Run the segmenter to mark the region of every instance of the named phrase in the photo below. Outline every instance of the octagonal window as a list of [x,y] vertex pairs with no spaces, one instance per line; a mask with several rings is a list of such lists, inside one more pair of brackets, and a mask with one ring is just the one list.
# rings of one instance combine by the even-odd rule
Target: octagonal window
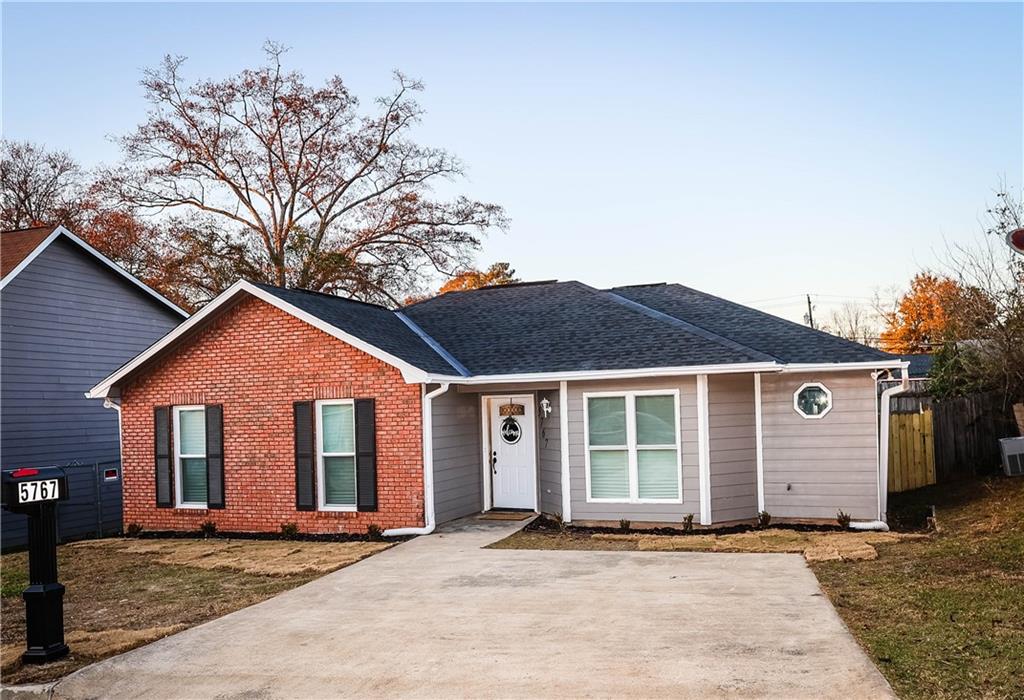
[[794,408],[802,417],[810,419],[821,418],[831,410],[832,404],[832,393],[821,383],[805,383],[794,393]]

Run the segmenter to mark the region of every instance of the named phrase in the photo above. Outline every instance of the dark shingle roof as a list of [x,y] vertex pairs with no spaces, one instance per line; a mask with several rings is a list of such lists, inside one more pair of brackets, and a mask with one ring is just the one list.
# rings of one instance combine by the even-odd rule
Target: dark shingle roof
[[925,353],[918,354],[908,354],[900,355],[900,359],[909,362],[908,373],[909,377],[914,378],[924,378],[928,376],[934,361],[934,355]]
[[687,329],[685,324],[672,323],[630,307],[606,293],[576,282],[512,285],[445,294],[405,308],[404,313],[476,375],[623,369],[759,362],[772,361],[763,354],[698,329]]
[[785,363],[828,363],[896,360],[896,356],[850,341],[708,294],[677,284],[660,284],[613,288],[611,292],[651,308],[772,355]]
[[321,293],[295,289],[287,289],[259,283],[252,283],[257,287],[345,332],[349,333],[382,350],[428,372],[457,376],[458,372],[394,312],[383,307]]

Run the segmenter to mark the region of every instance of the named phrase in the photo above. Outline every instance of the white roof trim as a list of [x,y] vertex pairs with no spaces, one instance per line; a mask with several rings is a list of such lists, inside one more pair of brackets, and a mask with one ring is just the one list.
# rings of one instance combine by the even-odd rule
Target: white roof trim
[[0,281],[0,291],[37,257],[59,236],[64,236],[108,267],[145,292],[185,318],[189,316],[187,312],[177,306],[86,242],[59,224],[39,245]]
[[847,371],[874,369],[902,369],[909,366],[909,361],[896,360],[886,360],[836,363],[792,363],[784,365],[783,372],[814,372]]
[[107,398],[112,387],[128,375],[139,368],[155,355],[209,317],[220,307],[240,293],[247,293],[264,301],[346,343],[398,369],[407,383],[424,383],[429,379],[424,371],[359,338],[339,329],[260,288],[244,280],[239,280],[211,301],[198,312],[108,377],[86,392],[87,398]]
[[871,369],[903,368],[909,363],[899,360],[880,360],[876,362],[831,363],[809,364],[783,364],[770,362],[639,368],[616,370],[601,370],[511,374],[501,375],[481,375],[465,377],[438,375],[431,374],[428,378],[429,383],[448,382],[461,385],[514,383],[532,381],[580,381],[610,379],[629,379],[649,377],[686,376],[704,374],[720,374],[762,372],[812,372],[861,371]]
[[616,370],[597,370],[495,375],[480,375],[467,377],[431,375],[427,378],[430,383],[446,382],[465,385],[497,383],[513,383],[527,381],[579,381],[609,379],[628,379],[650,377],[684,376],[703,374],[716,374],[781,371],[784,366],[771,362],[747,363],[669,367],[636,368]]

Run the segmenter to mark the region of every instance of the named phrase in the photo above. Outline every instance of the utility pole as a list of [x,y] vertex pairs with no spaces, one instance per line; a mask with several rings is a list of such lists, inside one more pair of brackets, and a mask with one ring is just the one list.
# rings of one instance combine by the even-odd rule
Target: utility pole
[[813,311],[810,294],[806,294],[807,306],[807,310],[806,319],[809,326],[813,329],[815,326],[813,316]]

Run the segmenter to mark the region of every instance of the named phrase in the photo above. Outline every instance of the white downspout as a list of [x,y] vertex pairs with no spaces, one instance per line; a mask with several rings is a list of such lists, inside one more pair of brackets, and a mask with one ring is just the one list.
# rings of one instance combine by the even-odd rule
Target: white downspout
[[387,537],[395,536],[426,535],[432,533],[436,526],[435,519],[433,472],[432,417],[432,399],[449,391],[449,383],[444,382],[435,390],[424,395],[422,399],[423,472],[424,510],[424,526],[388,529],[381,534]]
[[[119,448],[118,455],[119,461],[123,460],[123,441],[122,414],[122,405],[115,400],[109,397],[105,397],[103,403],[103,407],[107,409],[113,409],[117,412],[118,426]],[[122,461],[120,466],[123,470],[123,461]]]
[[876,529],[889,530],[885,522],[886,518],[888,489],[889,431],[891,409],[890,404],[891,397],[904,392],[910,388],[908,370],[905,366],[901,371],[901,384],[883,391],[880,398],[878,491],[879,520],[875,522],[863,523],[851,523],[851,528],[858,529]]

